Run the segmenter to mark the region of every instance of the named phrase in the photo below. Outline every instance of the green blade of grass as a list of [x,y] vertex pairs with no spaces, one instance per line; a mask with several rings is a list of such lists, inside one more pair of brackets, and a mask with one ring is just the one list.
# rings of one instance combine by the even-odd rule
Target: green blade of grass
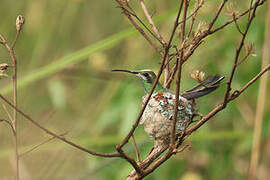
[[[18,80],[18,88],[24,87],[25,86],[40,79],[44,78],[50,75],[59,71],[68,66],[81,61],[86,60],[88,56],[96,52],[104,50],[110,48],[114,46],[122,40],[135,34],[136,30],[132,28],[127,28],[129,29],[120,32],[98,42],[88,46],[73,53],[57,60],[54,62],[46,66],[42,67],[31,73],[19,79]],[[12,90],[12,82],[5,87],[0,90],[1,95],[2,94],[6,94]]]
[[[236,131],[232,130],[234,131],[210,131],[206,133],[200,132],[192,134],[192,135],[189,140],[194,141],[204,142],[216,140],[219,141],[228,141],[237,140],[252,139],[252,132],[248,131],[249,132],[243,131]],[[110,136],[93,137],[95,138],[83,137],[75,139],[73,140],[77,142],[77,143],[85,147],[97,148],[98,147],[106,147],[110,146],[112,147],[119,142],[122,138],[121,136],[117,135],[108,135]],[[52,143],[51,141],[41,146],[40,145],[40,150],[38,150],[39,152],[44,151],[46,151],[60,149],[68,147],[65,143],[60,143],[56,140],[52,140]],[[2,150],[0,154],[0,159],[5,158],[11,154],[15,151],[11,148],[7,148],[9,149]],[[34,144],[26,146],[24,146],[20,147],[20,152],[24,152],[30,149],[36,145]],[[139,143],[140,142],[144,142],[146,137],[140,134],[140,135],[135,136]]]
[[[88,46],[62,58],[61,58],[50,64],[40,68],[29,74],[22,77],[18,79],[18,85],[17,83],[18,89],[19,89],[28,85],[29,84],[51,75],[55,73],[60,71],[68,66],[82,61],[87,59],[88,56],[99,51],[104,51],[102,50],[108,49],[115,46],[116,45],[126,38],[139,33],[138,32],[137,30],[133,28],[129,28],[125,30],[124,30],[98,42]],[[167,19],[173,15],[175,14],[176,10],[171,10],[166,13],[155,18],[155,22],[159,23]],[[6,94],[12,91],[12,83],[9,83],[7,86],[3,87],[0,91],[1,94]]]

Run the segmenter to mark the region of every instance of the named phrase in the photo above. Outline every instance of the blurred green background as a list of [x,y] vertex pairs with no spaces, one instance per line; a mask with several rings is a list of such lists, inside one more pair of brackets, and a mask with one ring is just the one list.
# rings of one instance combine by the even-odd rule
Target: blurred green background
[[[15,35],[15,21],[18,14],[25,16],[26,21],[15,49],[18,60],[18,75],[19,79],[18,100],[19,108],[43,125],[59,134],[68,131],[67,138],[90,149],[102,152],[114,152],[114,146],[126,135],[137,116],[141,106],[141,98],[143,91],[137,79],[126,74],[114,74],[109,71],[114,68],[133,69],[152,69],[157,72],[161,61],[160,57],[138,33],[131,26],[113,0],[107,1],[67,0],[23,0],[19,1],[11,0],[1,0],[0,5],[0,32],[11,42]],[[191,149],[175,156],[165,163],[157,170],[145,179],[177,179],[188,180],[211,179],[246,179],[252,143],[252,136],[259,83],[257,82],[229,106],[191,136],[185,143],[192,145]],[[123,179],[132,168],[126,161],[117,158],[107,159],[91,156],[57,140],[53,140],[32,152],[21,157],[20,162],[22,179]],[[230,71],[235,53],[235,49],[241,38],[234,25],[230,25],[225,29],[207,38],[204,42],[185,65],[183,70],[182,89],[188,89],[197,83],[189,77],[191,71],[198,69],[210,74],[218,73],[227,77]],[[248,42],[253,43],[255,48],[256,57],[251,57],[237,69],[233,85],[234,89],[240,88],[260,71],[264,33],[266,9],[265,5],[259,8],[248,35]],[[15,170],[12,134],[6,124],[0,123],[0,179],[12,179]],[[171,31],[176,14],[177,0],[165,1],[158,0],[145,3],[158,22],[158,26],[167,41]],[[18,123],[19,151],[22,153],[50,137],[19,116]],[[260,165],[258,171],[259,180],[269,178],[270,158],[269,120],[270,114],[269,101],[266,101],[263,128],[263,134]],[[222,101],[225,85],[210,95],[202,98],[197,103],[201,113],[206,114],[216,105]],[[135,136],[143,157],[147,155],[153,144],[140,126],[136,131]],[[209,22],[219,4],[215,1],[207,1],[198,16],[195,27],[202,21]],[[11,76],[0,81],[0,92],[11,98]],[[234,0],[235,9],[241,12],[249,6],[246,0]],[[0,63],[11,63],[6,49],[0,47]],[[223,24],[228,19],[226,7],[215,25]],[[132,5],[141,17],[144,17],[137,2],[132,0]],[[135,157],[132,144],[128,144],[125,148],[129,153]],[[240,27],[244,28],[247,18],[243,18],[239,23]],[[2,107],[0,111],[1,118],[8,118]],[[191,11],[194,6],[194,1],[190,1]]]

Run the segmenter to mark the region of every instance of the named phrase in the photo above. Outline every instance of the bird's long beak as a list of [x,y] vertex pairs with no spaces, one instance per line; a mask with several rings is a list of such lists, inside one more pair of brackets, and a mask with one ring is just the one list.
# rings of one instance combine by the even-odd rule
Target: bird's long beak
[[112,72],[125,72],[133,74],[139,74],[139,72],[135,71],[126,70],[118,69],[113,69]]

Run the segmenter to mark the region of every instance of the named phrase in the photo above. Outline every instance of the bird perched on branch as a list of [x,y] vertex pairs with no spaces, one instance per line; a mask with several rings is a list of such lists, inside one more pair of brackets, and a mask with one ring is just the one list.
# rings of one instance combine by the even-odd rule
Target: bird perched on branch
[[[175,93],[170,90],[165,88],[158,82],[148,103],[142,116],[140,120],[140,124],[144,126],[144,129],[150,137],[154,139],[155,148],[159,148],[161,147],[168,146],[170,139],[170,134],[172,127],[172,122],[174,111],[175,97]],[[224,76],[220,77],[218,74],[214,76],[209,76],[202,80],[201,80],[199,84],[193,88],[183,93],[180,93],[175,131],[176,135],[184,131],[187,127],[192,121],[192,119],[196,113],[194,99],[198,98],[210,93],[219,87],[220,83],[224,78]],[[113,72],[124,72],[133,74],[137,76],[142,84],[144,88],[146,94],[142,98],[142,105],[144,105],[153,86],[156,77],[155,73],[151,70],[129,71],[131,70],[114,69]]]

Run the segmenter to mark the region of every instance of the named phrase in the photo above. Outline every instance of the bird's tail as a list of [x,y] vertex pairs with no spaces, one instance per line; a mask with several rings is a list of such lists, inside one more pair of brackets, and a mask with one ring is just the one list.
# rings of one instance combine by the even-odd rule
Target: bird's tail
[[196,86],[182,94],[183,97],[189,100],[191,99],[195,99],[201,97],[210,93],[215,90],[219,87],[221,81],[225,78],[224,76],[220,77],[220,75],[216,74],[218,75],[212,76],[208,76],[206,79]]

